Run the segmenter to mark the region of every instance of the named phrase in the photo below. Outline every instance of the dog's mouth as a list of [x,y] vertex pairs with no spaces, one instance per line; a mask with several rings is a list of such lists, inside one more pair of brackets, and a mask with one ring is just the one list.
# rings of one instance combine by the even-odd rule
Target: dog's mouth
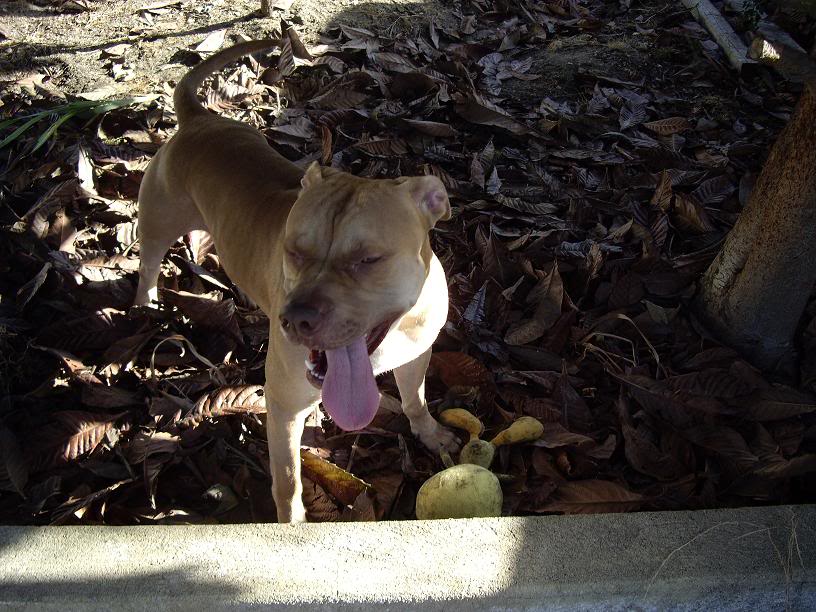
[[[326,350],[315,349],[311,349],[305,361],[306,371],[306,377],[311,384],[317,388],[322,388],[328,368],[328,362]],[[376,326],[369,331],[364,338],[368,356],[378,349],[396,318],[391,318]]]
[[379,407],[379,394],[370,359],[370,355],[380,346],[392,324],[397,319],[393,318],[375,326],[368,334],[355,338],[344,346],[323,350],[311,350],[306,361],[306,376],[310,383],[321,390],[323,406],[339,428],[346,430],[356,430],[367,426],[373,419]]

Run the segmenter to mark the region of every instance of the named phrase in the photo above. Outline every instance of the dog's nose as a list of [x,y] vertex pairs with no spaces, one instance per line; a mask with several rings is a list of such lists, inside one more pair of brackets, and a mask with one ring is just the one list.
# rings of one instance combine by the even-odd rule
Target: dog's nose
[[307,337],[315,335],[319,330],[322,325],[324,318],[322,312],[318,308],[308,304],[298,303],[292,303],[285,308],[279,317],[281,326],[286,331],[294,331],[300,335]]

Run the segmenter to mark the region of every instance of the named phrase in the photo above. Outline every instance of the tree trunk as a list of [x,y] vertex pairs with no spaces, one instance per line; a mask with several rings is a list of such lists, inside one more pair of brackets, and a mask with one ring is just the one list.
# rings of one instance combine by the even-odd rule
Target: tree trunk
[[816,93],[816,87],[808,85],[804,91],[789,122],[773,146],[746,206],[724,243],[723,248],[704,275],[696,306],[699,317],[714,335],[741,352],[757,366],[766,369],[789,364],[795,353],[793,345],[794,334],[816,281]]

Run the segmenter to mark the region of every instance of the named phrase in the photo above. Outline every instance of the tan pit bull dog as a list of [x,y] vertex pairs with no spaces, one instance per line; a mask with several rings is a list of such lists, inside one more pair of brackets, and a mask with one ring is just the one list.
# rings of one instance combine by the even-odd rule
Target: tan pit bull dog
[[299,451],[305,418],[321,398],[327,412],[342,430],[360,429],[370,424],[379,406],[376,375],[392,369],[412,431],[429,449],[456,447],[456,437],[429,414],[424,394],[424,379],[433,343],[448,314],[446,275],[430,246],[428,232],[438,220],[450,218],[450,204],[443,184],[435,176],[372,180],[312,164],[305,172],[273,150],[255,128],[208,112],[199,102],[195,91],[209,74],[241,56],[278,45],[276,40],[240,43],[205,60],[180,80],[173,97],[180,130],[152,159],[140,187],[138,219],[141,263],[135,305],[145,305],[158,300],[157,284],[161,261],[172,243],[195,229],[211,233],[223,267],[232,280],[260,306],[270,319],[265,391],[272,488],[279,522],[305,522]]

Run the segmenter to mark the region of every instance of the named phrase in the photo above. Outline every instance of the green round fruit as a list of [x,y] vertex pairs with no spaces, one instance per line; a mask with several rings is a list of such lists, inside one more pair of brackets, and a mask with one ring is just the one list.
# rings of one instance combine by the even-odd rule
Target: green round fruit
[[431,519],[492,517],[501,515],[503,496],[498,479],[491,471],[480,466],[471,464],[461,464],[443,470],[426,481],[419,490],[416,501],[416,514],[418,519]]
[[495,455],[495,446],[489,442],[478,439],[473,439],[464,446],[461,451],[459,460],[461,464],[474,464],[488,469]]

